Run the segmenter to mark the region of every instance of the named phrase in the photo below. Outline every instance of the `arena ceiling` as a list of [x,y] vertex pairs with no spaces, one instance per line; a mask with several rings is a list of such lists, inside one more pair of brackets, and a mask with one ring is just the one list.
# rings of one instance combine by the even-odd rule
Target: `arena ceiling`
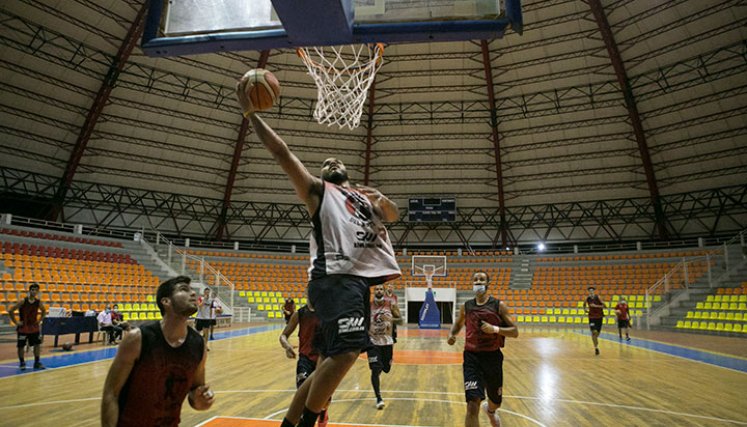
[[[179,234],[255,240],[301,240],[308,234],[308,223],[286,178],[250,129],[241,140],[242,121],[233,94],[236,78],[262,62],[282,81],[281,105],[262,115],[314,174],[328,155],[345,161],[352,181],[371,183],[404,208],[410,196],[456,196],[460,214],[459,225],[409,225],[404,222],[392,228],[398,243],[440,241],[504,244],[516,241],[665,238],[722,234],[741,229],[747,221],[747,6],[740,0],[610,1],[550,0],[523,1],[524,32],[496,40],[388,46],[375,85],[374,102],[366,106],[361,126],[353,131],[318,125],[311,116],[317,90],[294,50],[247,51],[164,58],[145,57],[137,40],[129,57],[122,56],[137,29],[144,2],[137,0],[12,0],[0,5],[0,164],[4,179],[3,192],[62,199],[62,219],[104,226],[154,227]],[[239,153],[233,178],[231,172],[237,145]]]

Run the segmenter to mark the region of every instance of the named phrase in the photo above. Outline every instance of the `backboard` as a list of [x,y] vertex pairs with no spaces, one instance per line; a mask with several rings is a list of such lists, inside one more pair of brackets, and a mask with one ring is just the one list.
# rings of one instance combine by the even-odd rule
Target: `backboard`
[[522,32],[522,19],[519,0],[246,0],[151,0],[142,45],[144,53],[153,56],[173,56],[223,51],[258,50],[312,46],[328,46],[358,43],[407,43],[501,38],[508,26],[518,33]]

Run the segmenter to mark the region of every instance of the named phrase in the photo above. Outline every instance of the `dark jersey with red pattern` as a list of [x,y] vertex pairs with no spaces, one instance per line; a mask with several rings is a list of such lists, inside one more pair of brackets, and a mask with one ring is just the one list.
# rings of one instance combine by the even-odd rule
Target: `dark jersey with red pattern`
[[593,297],[587,297],[586,302],[589,307],[589,311],[588,315],[589,319],[602,319],[604,316],[603,307],[592,307],[590,306],[592,303],[598,305],[603,305],[601,299],[596,295]]
[[19,320],[24,324],[18,328],[18,332],[24,334],[32,334],[41,332],[38,318],[40,303],[39,298],[35,299],[33,303],[28,301],[28,297],[26,297],[19,308]]
[[487,302],[482,305],[478,305],[475,298],[465,302],[465,318],[466,330],[465,351],[476,352],[488,352],[495,351],[504,346],[504,337],[501,335],[484,333],[481,329],[482,320],[495,326],[504,326],[502,319],[499,314],[500,300],[488,296]]
[[204,345],[202,337],[193,329],[189,327],[185,342],[177,348],[173,348],[165,341],[159,321],[141,325],[141,352],[119,396],[119,411],[118,426],[178,426],[180,421],[180,412],[185,398],[192,387],[195,373],[203,357]]
[[320,322],[319,318],[315,312],[311,310],[305,305],[298,310],[299,332],[299,353],[305,356],[312,361],[316,362],[318,358],[318,352],[314,347],[314,341]]

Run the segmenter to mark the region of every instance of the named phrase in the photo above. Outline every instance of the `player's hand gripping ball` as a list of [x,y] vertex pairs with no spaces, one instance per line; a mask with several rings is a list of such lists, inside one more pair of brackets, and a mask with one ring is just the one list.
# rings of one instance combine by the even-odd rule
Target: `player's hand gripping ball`
[[277,78],[270,71],[263,69],[252,69],[243,75],[237,85],[237,95],[244,117],[254,112],[267,110],[273,107],[279,99],[280,93],[280,84]]

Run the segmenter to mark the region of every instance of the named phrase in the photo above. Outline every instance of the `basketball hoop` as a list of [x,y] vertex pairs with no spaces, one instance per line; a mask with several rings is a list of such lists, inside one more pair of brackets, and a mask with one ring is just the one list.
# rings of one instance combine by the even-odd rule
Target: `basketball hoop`
[[432,288],[433,280],[433,276],[446,277],[447,272],[446,257],[444,256],[420,256],[416,255],[412,257],[412,275],[415,277],[425,277],[428,289]]
[[374,80],[376,73],[382,64],[384,45],[380,43],[372,44],[320,47],[306,47],[297,49],[297,53],[307,67],[309,74],[314,80],[318,89],[318,96],[317,103],[314,113],[314,118],[321,124],[325,123],[329,126],[336,123],[341,129],[344,125],[352,130],[358,127],[367,93]]

